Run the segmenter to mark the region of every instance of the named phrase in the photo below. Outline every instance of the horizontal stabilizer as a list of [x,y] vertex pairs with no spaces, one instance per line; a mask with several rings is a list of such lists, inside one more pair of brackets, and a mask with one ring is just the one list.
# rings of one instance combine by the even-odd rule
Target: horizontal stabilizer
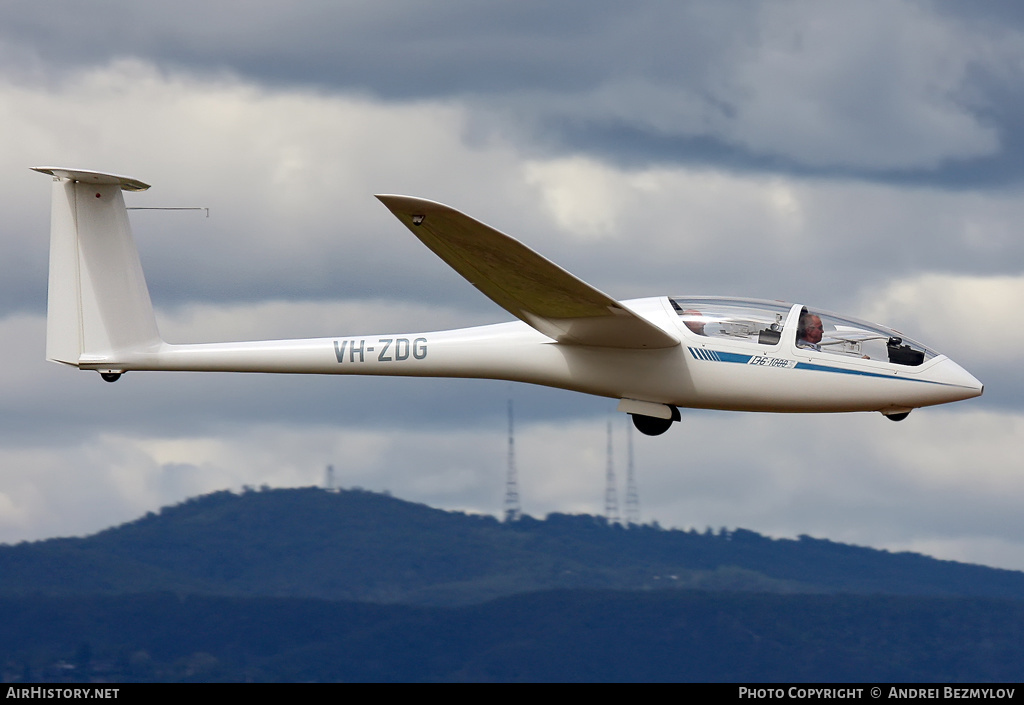
[[679,344],[678,340],[607,295],[579,279],[516,240],[450,207],[429,200],[397,195],[377,195],[378,199],[429,248],[483,293],[503,308],[539,331],[559,342],[617,348],[668,348]]
[[32,170],[70,181],[101,185],[119,185],[122,190],[137,192],[149,189],[150,185],[130,177],[123,176],[87,170],[83,170],[54,167],[33,167]]

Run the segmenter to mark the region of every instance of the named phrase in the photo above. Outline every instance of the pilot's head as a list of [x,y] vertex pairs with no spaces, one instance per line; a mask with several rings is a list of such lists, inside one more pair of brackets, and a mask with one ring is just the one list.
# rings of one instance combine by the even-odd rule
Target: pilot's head
[[687,309],[682,312],[683,322],[691,331],[698,335],[706,335],[705,330],[705,323],[702,315],[700,311],[693,309]]
[[821,342],[823,335],[823,325],[820,317],[814,314],[806,313],[801,316],[799,324],[798,338],[812,344],[817,344]]

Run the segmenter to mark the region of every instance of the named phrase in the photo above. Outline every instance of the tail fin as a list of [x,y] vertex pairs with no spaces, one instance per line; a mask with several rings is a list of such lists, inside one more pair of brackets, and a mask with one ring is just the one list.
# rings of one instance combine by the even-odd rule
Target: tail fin
[[131,178],[89,171],[37,166],[34,170],[53,176],[46,356],[48,360],[69,364],[116,362],[120,354],[153,346],[161,343],[149,294],[127,216],[122,190],[139,191],[149,189],[148,185]]

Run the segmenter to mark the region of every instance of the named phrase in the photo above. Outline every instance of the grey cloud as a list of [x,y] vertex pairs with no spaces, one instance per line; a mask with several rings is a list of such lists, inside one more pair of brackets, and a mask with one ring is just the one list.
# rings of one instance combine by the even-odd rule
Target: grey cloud
[[720,3],[525,3],[495,6],[454,0],[443,3],[307,3],[303,5],[186,3],[170,8],[109,3],[68,5],[63,12],[20,2],[0,9],[1,40],[47,70],[133,57],[203,75],[229,72],[263,84],[371,94],[389,100],[446,99],[473,107],[480,132],[501,131],[548,150],[589,150],[624,163],[649,162],[732,165],[741,169],[963,185],[980,178],[1019,180],[1020,110],[1009,110],[1001,92],[1020,97],[1021,22],[1004,22],[997,41],[986,26],[921,2],[847,6],[786,2],[738,7]]

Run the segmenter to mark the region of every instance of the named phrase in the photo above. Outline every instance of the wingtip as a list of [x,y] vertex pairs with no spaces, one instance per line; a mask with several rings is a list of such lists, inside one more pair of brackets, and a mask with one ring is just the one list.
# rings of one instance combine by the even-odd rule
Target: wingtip
[[430,214],[449,213],[455,211],[450,206],[431,200],[417,197],[393,194],[376,194],[375,197],[396,216],[402,218],[413,218]]
[[376,194],[375,197],[383,203],[396,203],[419,204],[437,206],[445,206],[443,204],[424,198],[406,195],[396,194]]

